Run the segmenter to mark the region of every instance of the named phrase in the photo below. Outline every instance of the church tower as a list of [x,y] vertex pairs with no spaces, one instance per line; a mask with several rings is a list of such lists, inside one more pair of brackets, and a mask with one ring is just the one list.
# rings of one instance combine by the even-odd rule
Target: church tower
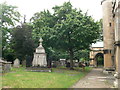
[[112,68],[114,65],[114,25],[113,21],[112,8],[112,0],[103,0],[101,4],[102,4],[103,14],[103,34],[104,38],[103,36],[104,44],[104,68],[105,70],[108,69]]

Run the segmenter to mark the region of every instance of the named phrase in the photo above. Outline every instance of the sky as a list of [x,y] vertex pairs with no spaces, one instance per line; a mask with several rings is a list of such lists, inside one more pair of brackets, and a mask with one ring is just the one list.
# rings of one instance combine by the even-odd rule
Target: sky
[[104,44],[101,40],[100,42],[92,43],[91,47],[104,47]]
[[46,11],[47,9],[50,10],[52,13],[52,7],[54,7],[56,5],[61,5],[65,2],[66,2],[70,1],[73,6],[73,8],[81,9],[84,13],[87,11],[88,11],[88,15],[92,16],[95,20],[98,20],[102,18],[102,11],[101,0],[0,0],[0,4],[1,3],[6,1],[8,5],[18,6],[16,7],[18,7],[18,11],[20,12],[22,16],[26,15],[26,21],[29,22],[29,20],[33,15],[34,13],[42,11],[45,9]]

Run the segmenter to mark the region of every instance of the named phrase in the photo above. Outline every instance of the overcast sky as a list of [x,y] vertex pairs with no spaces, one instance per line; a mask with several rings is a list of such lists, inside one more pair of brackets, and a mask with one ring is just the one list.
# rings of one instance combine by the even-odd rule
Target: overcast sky
[[86,12],[88,9],[88,15],[90,15],[96,20],[98,20],[102,18],[102,13],[101,0],[0,0],[0,3],[6,1],[7,3],[7,4],[16,6],[18,7],[18,11],[23,15],[26,15],[26,18],[28,22],[29,20],[33,15],[33,14],[37,12],[42,11],[45,9],[45,10],[47,9],[51,11],[52,10],[52,6],[53,7],[56,5],[61,5],[65,2],[70,1],[74,8],[80,9],[79,8],[84,12]]

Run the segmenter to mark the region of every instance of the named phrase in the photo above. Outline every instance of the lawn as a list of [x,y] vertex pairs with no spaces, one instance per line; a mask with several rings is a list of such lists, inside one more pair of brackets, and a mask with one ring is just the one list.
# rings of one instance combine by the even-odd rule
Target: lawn
[[84,77],[91,69],[92,68],[86,67],[85,71],[78,70],[78,67],[77,70],[69,70],[65,68],[52,68],[53,72],[31,72],[24,70],[26,69],[22,67],[20,68],[12,68],[12,71],[3,75],[2,82],[2,86],[5,88],[68,88],[72,86],[74,84],[80,79]]

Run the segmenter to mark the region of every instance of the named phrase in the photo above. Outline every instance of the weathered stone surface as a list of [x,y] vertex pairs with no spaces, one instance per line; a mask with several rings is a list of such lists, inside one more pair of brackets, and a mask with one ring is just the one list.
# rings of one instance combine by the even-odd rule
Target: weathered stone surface
[[20,63],[19,59],[15,59],[14,62],[13,67],[19,68],[20,67]]
[[120,79],[120,73],[116,72],[114,75],[115,78]]
[[51,66],[55,68],[61,66],[60,61],[52,61],[51,65],[53,65]]
[[0,72],[2,73],[9,72],[11,69],[11,63],[13,62],[10,62],[4,61],[0,59]]
[[43,41],[41,37],[39,41],[40,41],[40,42],[39,46],[36,48],[36,52],[34,54],[33,63],[32,61],[32,66],[36,66],[45,67],[47,66],[46,55],[45,51],[42,45],[42,41]]
[[114,50],[114,25],[113,21],[112,6],[112,0],[105,0],[102,2],[103,12],[103,32],[104,46],[104,51],[105,49],[106,53],[104,53],[104,68],[109,68],[113,66],[114,65],[113,58],[111,58],[115,55],[113,54]]
[[51,66],[52,64],[52,67],[56,68],[57,66],[57,65],[56,61],[52,61]]
[[84,90],[85,87],[85,90],[113,90],[111,88],[113,85],[112,81],[113,82],[114,81],[114,77],[113,77],[110,75],[105,75],[102,73],[100,72],[102,72],[102,68],[93,68],[90,73],[88,73],[85,77],[81,79],[70,88],[83,88],[83,90]]
[[90,49],[91,49],[90,56],[90,60],[91,58],[90,62],[90,66],[97,67],[97,64],[96,55],[100,53],[103,54],[104,53],[103,50],[104,50],[103,47],[94,47],[96,46],[92,47],[92,45]]
[[115,88],[119,88],[120,90],[120,86],[119,82],[120,84],[120,79],[116,79],[114,82],[114,86]]
[[23,60],[22,63],[23,66],[26,66],[26,60]]
[[65,64],[66,60],[64,59],[60,59],[60,62],[61,66],[65,66]]
[[74,62],[74,66],[77,67],[79,66],[79,63],[78,62]]

